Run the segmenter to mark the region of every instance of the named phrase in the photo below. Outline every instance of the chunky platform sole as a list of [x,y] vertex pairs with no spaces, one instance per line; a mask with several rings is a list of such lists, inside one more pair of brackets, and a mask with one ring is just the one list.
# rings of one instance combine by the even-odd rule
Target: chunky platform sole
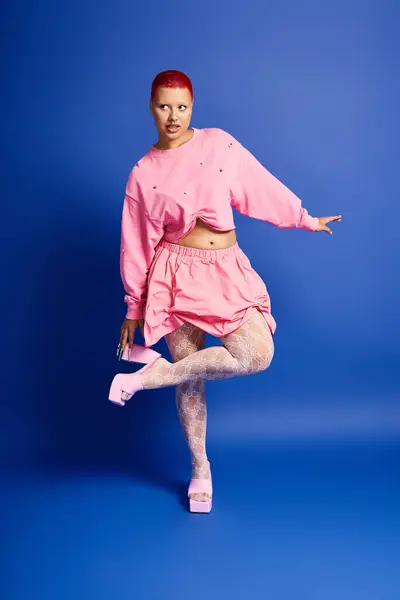
[[207,501],[198,501],[191,499],[189,499],[189,506],[190,512],[195,513],[210,513],[212,508],[212,499],[211,499]]
[[127,400],[122,399],[122,393],[125,392],[131,395],[131,397],[138,391],[142,389],[140,381],[142,373],[154,363],[157,359],[161,357],[161,354],[151,349],[136,345],[134,345],[133,349],[129,351],[128,346],[125,350],[122,356],[123,360],[126,360],[130,362],[146,363],[144,367],[134,373],[129,374],[119,373],[114,377],[110,387],[108,399],[115,404],[119,406],[124,406]]

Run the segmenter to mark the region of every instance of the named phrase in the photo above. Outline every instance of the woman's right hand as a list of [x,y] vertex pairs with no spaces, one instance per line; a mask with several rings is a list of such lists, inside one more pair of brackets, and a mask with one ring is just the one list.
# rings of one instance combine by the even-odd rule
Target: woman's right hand
[[125,319],[123,323],[121,328],[120,341],[121,353],[125,350],[127,344],[131,350],[133,348],[134,340],[134,334],[137,327],[140,327],[143,336],[144,321],[142,320]]

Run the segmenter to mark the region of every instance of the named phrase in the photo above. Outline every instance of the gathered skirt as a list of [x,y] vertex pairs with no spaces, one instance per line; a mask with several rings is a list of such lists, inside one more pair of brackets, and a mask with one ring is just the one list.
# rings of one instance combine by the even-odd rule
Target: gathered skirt
[[216,250],[200,249],[182,246],[162,240],[158,245],[148,273],[147,286],[147,296],[144,315],[144,337],[146,347],[152,346],[164,336],[187,322],[214,336],[219,338],[236,330],[258,311],[263,314],[272,333],[275,334],[276,323],[271,313],[271,301],[264,282],[251,265],[250,261],[237,243],[229,248]]

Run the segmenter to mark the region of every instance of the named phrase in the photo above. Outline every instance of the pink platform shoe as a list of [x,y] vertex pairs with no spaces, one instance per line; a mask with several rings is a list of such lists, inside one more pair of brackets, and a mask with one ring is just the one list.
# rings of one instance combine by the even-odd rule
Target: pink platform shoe
[[140,381],[142,373],[152,365],[157,359],[161,357],[161,354],[151,349],[136,345],[133,348],[129,353],[128,348],[125,348],[122,358],[131,362],[147,363],[144,367],[138,370],[137,372],[128,374],[120,373],[115,376],[112,382],[109,393],[109,400],[114,403],[120,406],[124,406],[127,400],[122,399],[122,393],[125,392],[131,395],[131,397],[138,391],[143,389]]
[[199,513],[210,513],[212,506],[212,483],[211,479],[192,479],[189,486],[188,491],[188,497],[194,493],[205,493],[210,495],[210,499],[205,501],[200,501],[189,498],[189,504],[190,512]]

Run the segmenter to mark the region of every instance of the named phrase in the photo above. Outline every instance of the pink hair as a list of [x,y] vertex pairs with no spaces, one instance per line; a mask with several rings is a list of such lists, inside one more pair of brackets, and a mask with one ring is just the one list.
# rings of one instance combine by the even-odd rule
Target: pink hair
[[188,89],[190,93],[193,102],[193,89],[191,81],[189,77],[184,73],[180,71],[174,70],[168,70],[159,73],[153,81],[151,91],[151,100],[152,102],[159,87],[171,88]]

